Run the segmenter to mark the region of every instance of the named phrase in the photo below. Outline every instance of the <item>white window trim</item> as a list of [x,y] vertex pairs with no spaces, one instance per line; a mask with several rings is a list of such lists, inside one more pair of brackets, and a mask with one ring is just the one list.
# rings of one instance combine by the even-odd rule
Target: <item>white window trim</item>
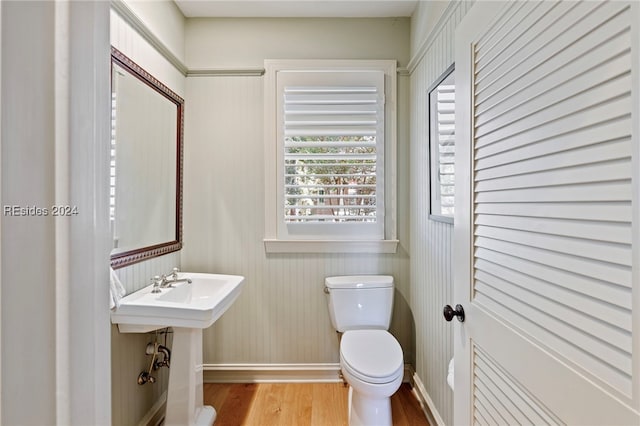
[[[265,168],[265,234],[264,243],[266,253],[395,253],[398,245],[397,234],[397,191],[396,184],[397,142],[397,77],[395,60],[265,60],[264,94]],[[385,156],[385,238],[377,240],[301,240],[279,239],[277,233],[278,221],[283,219],[278,216],[278,173],[278,148],[276,118],[277,92],[277,73],[286,70],[379,70],[385,73]]]

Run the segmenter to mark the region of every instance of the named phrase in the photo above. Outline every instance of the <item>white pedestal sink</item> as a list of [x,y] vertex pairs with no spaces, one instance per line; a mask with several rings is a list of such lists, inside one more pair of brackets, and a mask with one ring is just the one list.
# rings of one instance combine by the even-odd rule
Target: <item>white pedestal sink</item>
[[123,298],[118,308],[110,314],[112,323],[117,324],[121,333],[144,333],[166,327],[174,327],[173,348],[170,368],[165,425],[211,425],[215,421],[216,413],[213,407],[203,405],[202,329],[209,327],[231,306],[240,293],[244,277],[240,276],[197,273],[179,273],[178,278],[190,278],[193,282],[175,284],[175,287],[162,289],[160,293],[152,293],[153,285],[144,288]]

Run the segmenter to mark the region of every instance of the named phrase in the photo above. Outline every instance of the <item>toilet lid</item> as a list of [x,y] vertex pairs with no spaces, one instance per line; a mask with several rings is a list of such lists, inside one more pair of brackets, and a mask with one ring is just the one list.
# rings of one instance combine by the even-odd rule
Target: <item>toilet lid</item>
[[402,374],[403,368],[403,355],[401,347],[395,338],[385,330],[352,330],[344,333],[341,340],[340,353],[344,366],[355,376],[366,382],[375,383],[387,383],[396,379],[398,374]]

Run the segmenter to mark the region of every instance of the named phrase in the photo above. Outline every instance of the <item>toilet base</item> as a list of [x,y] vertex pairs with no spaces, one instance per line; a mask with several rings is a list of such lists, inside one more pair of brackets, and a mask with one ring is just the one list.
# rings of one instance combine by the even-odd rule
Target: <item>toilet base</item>
[[389,397],[383,398],[373,398],[369,395],[363,395],[357,392],[356,393],[351,385],[349,389],[348,405],[349,407],[349,426],[392,426],[391,402]]

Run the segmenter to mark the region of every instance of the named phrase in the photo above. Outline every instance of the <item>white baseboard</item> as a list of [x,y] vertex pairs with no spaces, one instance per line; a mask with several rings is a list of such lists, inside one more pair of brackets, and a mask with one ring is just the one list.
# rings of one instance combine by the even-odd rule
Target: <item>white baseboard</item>
[[206,383],[258,383],[265,382],[270,383],[315,382],[319,383],[326,382],[341,382],[340,371],[339,364],[330,363],[326,364],[203,364],[203,381]]
[[412,378],[413,390],[421,405],[422,410],[425,414],[430,425],[445,426],[445,423],[435,406],[435,405],[431,398],[427,392],[417,373],[413,372]]
[[164,420],[166,408],[167,396],[167,391],[164,391],[156,402],[138,424],[138,426],[157,426]]
[[[297,382],[304,383],[323,383],[342,382],[339,363],[297,364],[203,364],[203,382],[208,383],[293,383]],[[413,373],[411,366],[405,364],[404,381],[411,382]]]

